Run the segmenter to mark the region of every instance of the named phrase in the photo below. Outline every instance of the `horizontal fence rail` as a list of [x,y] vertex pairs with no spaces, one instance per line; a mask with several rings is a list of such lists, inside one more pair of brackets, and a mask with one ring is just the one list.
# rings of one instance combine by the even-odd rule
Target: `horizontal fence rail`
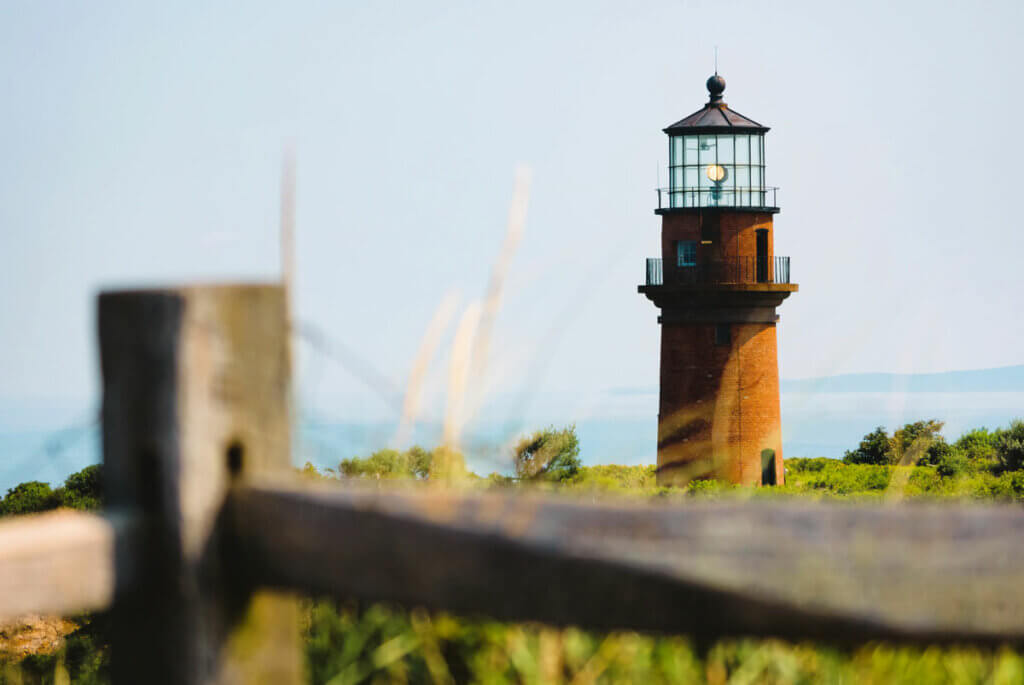
[[690,503],[685,505],[593,504],[562,497],[489,493],[466,493],[429,487],[403,490],[289,487],[267,482],[233,493],[229,503],[236,553],[256,584],[490,615],[506,620],[533,620],[590,627],[684,632],[699,636],[774,636],[844,642],[889,639],[928,642],[970,641],[988,643],[1024,638],[1024,548],[1017,543],[1024,534],[1024,512],[1015,507],[911,506],[891,507],[755,502]]
[[[911,505],[886,507],[840,504],[750,501],[674,504],[623,502],[596,503],[552,495],[460,492],[436,487],[393,489],[258,480],[231,491],[224,508],[222,542],[232,583],[402,603],[513,620],[533,620],[592,628],[682,632],[703,638],[744,635],[854,643],[882,639],[920,643],[968,642],[986,644],[1024,640],[1024,519],[1024,511],[1014,506]],[[140,549],[137,527],[122,519],[63,512],[13,519],[0,526],[1,616],[36,611],[67,613],[105,607],[119,595],[130,595],[141,579],[128,562]]]
[[711,188],[658,188],[658,209],[702,208],[727,207],[757,209],[761,208],[770,210],[778,207],[777,197],[778,187],[767,187],[748,189],[726,187],[721,189]]
[[685,264],[680,257],[675,267],[666,273],[663,267],[663,260],[659,258],[647,258],[646,263],[646,285],[662,285],[668,283],[695,284],[742,284],[769,283],[786,284],[790,283],[790,258],[786,256],[758,257],[745,256],[695,264]]
[[0,618],[9,618],[28,613],[55,613],[65,615],[106,608],[114,601],[116,585],[129,586],[137,579],[137,569],[134,563],[141,533],[138,523],[129,517],[107,517],[86,513],[63,510],[39,515],[10,517],[0,522]]

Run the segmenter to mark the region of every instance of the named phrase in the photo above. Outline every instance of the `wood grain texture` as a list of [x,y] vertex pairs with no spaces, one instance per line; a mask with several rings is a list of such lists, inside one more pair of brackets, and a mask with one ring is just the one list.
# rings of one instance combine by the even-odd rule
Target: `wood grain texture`
[[560,624],[689,633],[707,639],[730,635],[771,636],[853,643],[882,639],[904,641],[997,643],[1024,639],[1024,511],[1016,507],[906,506],[887,507],[756,501],[673,504],[596,503],[534,495],[457,493],[433,488],[390,490],[260,484],[232,493],[230,509],[238,551],[255,583],[348,597],[394,601],[512,620],[536,620]]
[[252,475],[286,473],[290,470],[290,352],[283,290],[275,285],[197,287],[102,294],[98,305],[102,367],[104,460],[110,507],[139,516],[144,523],[146,545],[140,558],[141,580],[114,607],[113,676],[116,683],[294,683],[301,679],[297,607],[291,598],[252,595],[252,587],[236,580],[231,557],[224,552],[222,509],[227,493]]
[[37,515],[10,517],[0,520],[0,618],[9,618],[28,613],[56,614],[66,616],[81,612],[108,608],[113,601],[116,592],[115,581],[130,583],[135,579],[135,569],[131,566],[132,554],[124,555],[121,567],[115,570],[116,551],[138,546],[138,528],[123,517],[107,517],[68,510],[61,510]]

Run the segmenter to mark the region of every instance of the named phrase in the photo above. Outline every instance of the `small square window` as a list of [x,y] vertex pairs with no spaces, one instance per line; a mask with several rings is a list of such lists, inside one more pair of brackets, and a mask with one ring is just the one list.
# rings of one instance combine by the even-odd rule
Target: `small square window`
[[697,241],[679,241],[677,245],[678,266],[683,267],[696,266]]
[[720,323],[715,325],[715,344],[720,345],[727,345],[731,344],[731,325]]

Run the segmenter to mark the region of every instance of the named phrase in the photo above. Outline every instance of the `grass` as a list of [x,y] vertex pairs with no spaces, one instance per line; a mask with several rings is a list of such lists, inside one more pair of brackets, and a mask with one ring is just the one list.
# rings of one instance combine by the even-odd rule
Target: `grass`
[[1024,683],[1024,659],[1011,649],[987,650],[968,648],[915,648],[871,643],[850,652],[808,643],[793,644],[774,640],[723,640],[701,653],[685,636],[651,636],[628,632],[601,634],[572,628],[560,629],[530,624],[508,624],[378,605],[365,606],[327,601],[310,601],[305,629],[307,655],[311,670],[311,682],[336,684],[362,682],[393,683],[437,682],[512,683],[788,683]]

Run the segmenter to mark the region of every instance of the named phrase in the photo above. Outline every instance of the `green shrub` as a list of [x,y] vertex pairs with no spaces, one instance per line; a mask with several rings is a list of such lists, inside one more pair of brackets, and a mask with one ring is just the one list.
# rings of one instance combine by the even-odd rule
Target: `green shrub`
[[822,457],[816,458],[796,458],[786,459],[784,462],[787,473],[815,473],[820,472],[831,466],[843,463],[839,460]]
[[495,487],[511,487],[515,485],[517,480],[513,477],[493,472],[484,479],[488,484]]
[[862,464],[848,464],[844,463],[829,466],[817,473],[806,481],[806,487],[815,490],[823,490],[833,494],[847,495],[868,493],[885,490],[888,486],[893,468],[886,465]]
[[714,479],[697,479],[689,482],[686,486],[686,492],[691,495],[698,496],[710,497],[736,490],[741,487],[728,482]]
[[606,490],[646,491],[657,487],[656,480],[656,467],[652,465],[645,465],[629,466],[613,464],[586,466],[580,467],[578,474],[572,485],[579,487]]
[[969,466],[969,460],[963,452],[954,448],[946,450],[936,459],[933,462],[939,475],[946,478],[959,476],[968,470]]
[[516,476],[522,480],[540,480],[552,482],[565,482],[573,480],[580,472],[579,443],[573,424],[561,430],[555,430],[553,426],[524,438],[515,446],[513,456]]
[[930,463],[935,464],[930,458],[937,455],[944,449],[945,441],[939,433],[945,423],[934,419],[909,423],[894,432],[891,442],[890,463],[900,463],[906,456],[910,457],[907,462]]
[[843,462],[847,464],[858,464],[881,465],[890,463],[891,444],[889,436],[884,427],[880,426],[873,431],[865,435],[856,449],[845,452]]
[[340,462],[338,471],[341,476],[352,478],[370,478],[381,479],[410,478],[423,479],[428,477],[434,464],[435,451],[427,451],[417,445],[404,452],[391,449],[378,450],[368,457],[356,457],[344,459]]
[[999,432],[995,439],[995,452],[1002,470],[1007,471],[1016,471],[1024,468],[1024,421],[1014,420],[1008,429]]
[[981,463],[992,463],[996,458],[996,444],[997,432],[991,432],[984,428],[977,428],[964,433],[954,444],[955,448],[965,455],[970,462]]
[[55,495],[49,484],[38,481],[27,481],[9,489],[2,502],[2,513],[6,515],[15,515],[35,513],[53,509],[60,505],[60,501]]
[[946,441],[942,436],[937,436],[928,446],[917,462],[918,465],[928,465],[935,466],[947,456],[956,449]]
[[947,446],[939,432],[944,424],[940,421],[932,419],[908,423],[897,429],[891,437],[881,425],[863,438],[856,449],[845,452],[843,461],[848,464],[863,464],[874,465],[899,464],[906,458],[907,466],[915,462],[936,464]]
[[103,496],[102,465],[91,465],[68,477],[62,487],[57,489],[54,494],[61,506],[82,510],[97,510],[101,505]]

